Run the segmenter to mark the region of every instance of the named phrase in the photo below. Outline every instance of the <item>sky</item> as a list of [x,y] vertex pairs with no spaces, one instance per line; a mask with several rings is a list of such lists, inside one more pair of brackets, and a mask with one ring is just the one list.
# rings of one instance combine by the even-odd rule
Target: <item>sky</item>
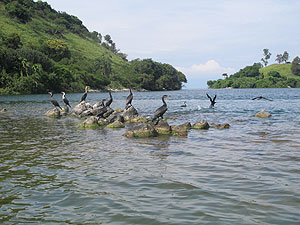
[[170,64],[186,75],[188,82],[184,88],[207,88],[206,82],[210,80],[223,79],[222,74],[226,73],[230,75],[249,65],[260,61],[263,56],[263,49],[267,48],[272,53],[269,64],[275,64],[276,55],[287,51],[290,57],[289,61],[300,55],[300,0],[294,0],[112,0],[108,1],[100,0],[45,0],[56,10],[77,16],[90,31],[96,31],[104,35],[109,34],[119,50],[128,55],[128,60],[151,58],[155,61]]

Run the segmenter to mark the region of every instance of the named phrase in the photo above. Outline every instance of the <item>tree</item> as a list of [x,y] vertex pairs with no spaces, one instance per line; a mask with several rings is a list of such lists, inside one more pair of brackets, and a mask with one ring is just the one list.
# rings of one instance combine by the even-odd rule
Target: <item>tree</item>
[[275,61],[276,61],[280,64],[282,61],[283,63],[283,55],[281,54],[277,54]]
[[227,73],[223,73],[222,75],[224,78],[224,79],[228,78],[228,74]]
[[297,58],[296,56],[292,62],[292,64],[291,69],[293,74],[299,76],[300,76],[300,59],[297,55]]
[[269,58],[270,60],[271,52],[270,54],[269,49],[263,49],[263,52],[264,58],[261,59],[262,63],[263,61],[264,66],[267,66],[268,62]]
[[282,54],[282,59],[286,64],[288,59],[289,59],[289,55],[287,51],[284,51],[283,56]]

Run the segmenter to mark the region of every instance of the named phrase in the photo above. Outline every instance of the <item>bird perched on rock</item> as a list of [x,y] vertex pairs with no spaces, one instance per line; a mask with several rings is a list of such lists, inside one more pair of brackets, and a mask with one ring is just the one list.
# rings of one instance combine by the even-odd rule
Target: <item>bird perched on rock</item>
[[106,101],[105,106],[108,107],[110,106],[113,100],[112,95],[110,89],[109,92],[110,98]]
[[84,94],[83,94],[80,102],[85,101],[87,96],[88,90],[88,85],[87,87],[86,85],[85,90]]
[[56,99],[54,99],[53,94],[53,92],[48,92],[50,95],[50,100],[52,104],[56,107],[57,107],[62,110],[62,109]]
[[64,92],[60,92],[62,93],[62,97],[63,101],[65,104],[66,105],[71,108],[70,103],[69,105],[69,101],[66,97],[66,93]]
[[154,121],[158,118],[161,117],[162,119],[165,112],[166,112],[168,108],[167,109],[167,105],[165,101],[165,100],[168,96],[167,95],[163,95],[162,98],[163,105],[156,110],[154,114],[154,116],[152,120],[153,121]]
[[130,106],[132,106],[133,94],[131,88],[130,90],[130,94],[127,96],[126,101],[126,105],[125,109],[128,109],[130,104]]

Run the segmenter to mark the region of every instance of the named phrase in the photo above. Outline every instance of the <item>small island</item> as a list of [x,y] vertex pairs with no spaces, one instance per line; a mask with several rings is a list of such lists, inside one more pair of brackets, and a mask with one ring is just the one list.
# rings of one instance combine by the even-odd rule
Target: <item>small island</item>
[[[278,63],[267,66],[270,53],[265,55],[265,58],[261,58],[263,63],[255,63],[251,66],[247,66],[239,71],[229,76],[225,73],[221,75],[225,78],[224,79],[212,80],[207,81],[208,87],[213,89],[228,88],[300,88],[300,59],[297,55],[291,63],[287,61],[288,57],[288,53],[284,51],[284,54],[278,54],[276,60]],[[282,64],[280,63],[285,62]]]

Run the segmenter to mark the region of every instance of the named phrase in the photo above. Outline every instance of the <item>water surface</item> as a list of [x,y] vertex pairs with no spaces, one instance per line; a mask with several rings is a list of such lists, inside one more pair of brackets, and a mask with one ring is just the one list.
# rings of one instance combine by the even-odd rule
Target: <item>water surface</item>
[[[122,136],[126,129],[112,129],[84,130],[77,127],[80,120],[69,117],[58,119],[50,119],[43,115],[52,106],[47,95],[0,96],[0,108],[7,108],[7,113],[0,113],[0,224],[175,224],[300,224],[300,191],[299,187],[300,173],[300,89],[255,89],[205,90],[197,89],[167,92],[134,92],[133,105],[142,116],[150,116],[162,104],[160,99],[163,94],[169,94],[167,101],[169,109],[166,114],[169,124],[180,124],[187,121],[194,123],[202,119],[216,123],[230,123],[230,129],[220,130],[213,128],[206,131],[200,130],[190,130],[187,137],[160,137],[148,139],[129,139]],[[127,92],[113,93],[112,108],[124,108]],[[89,93],[87,100],[91,104],[108,97],[108,93]],[[255,118],[254,115],[263,109],[271,113],[272,117],[268,119]],[[208,109],[209,103],[206,93],[212,95],[217,94],[215,109]],[[66,94],[72,106],[77,104],[82,94]],[[250,100],[261,95],[274,101]],[[181,108],[183,101],[187,101],[189,107]],[[57,93],[54,97],[61,102],[61,96]]]

